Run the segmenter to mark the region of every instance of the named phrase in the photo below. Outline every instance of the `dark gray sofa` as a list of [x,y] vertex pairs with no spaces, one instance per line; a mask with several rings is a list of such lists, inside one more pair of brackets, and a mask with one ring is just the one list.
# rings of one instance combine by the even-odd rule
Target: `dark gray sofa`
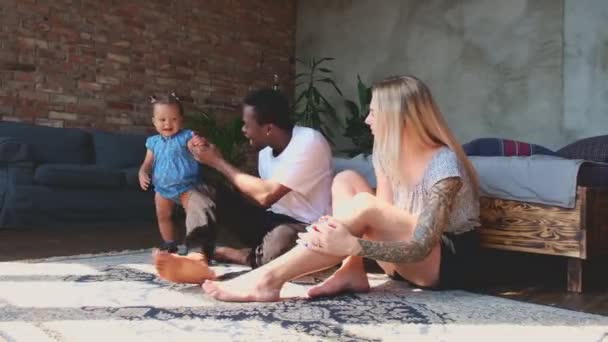
[[142,191],[139,187],[137,176],[138,168],[145,154],[145,135],[130,135],[91,130],[53,128],[12,122],[0,122],[0,228],[11,227],[113,222],[154,221],[153,191]]

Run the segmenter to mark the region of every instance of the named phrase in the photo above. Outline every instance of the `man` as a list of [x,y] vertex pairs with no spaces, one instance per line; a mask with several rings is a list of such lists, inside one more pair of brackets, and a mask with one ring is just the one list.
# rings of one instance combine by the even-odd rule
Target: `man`
[[[279,256],[294,246],[298,233],[304,231],[306,225],[329,213],[331,204],[331,184],[333,175],[331,149],[322,134],[310,128],[294,126],[289,117],[289,107],[287,98],[279,92],[271,89],[262,89],[249,94],[243,101],[243,132],[252,147],[258,151],[258,164],[259,178],[242,172],[224,159],[214,145],[197,136],[189,142],[188,147],[196,160],[218,171],[238,190],[238,194],[219,187],[214,197],[211,191],[189,198],[186,210],[190,219],[200,221],[186,225],[198,227],[187,232],[186,243],[189,247],[196,244],[208,247],[215,234],[205,234],[217,218],[217,225],[230,227],[249,248],[240,250],[227,247],[219,247],[214,251],[217,259],[258,267]],[[198,283],[215,276],[208,267],[205,256],[200,251],[183,256],[166,253],[155,253],[155,265],[161,277],[174,282]]]

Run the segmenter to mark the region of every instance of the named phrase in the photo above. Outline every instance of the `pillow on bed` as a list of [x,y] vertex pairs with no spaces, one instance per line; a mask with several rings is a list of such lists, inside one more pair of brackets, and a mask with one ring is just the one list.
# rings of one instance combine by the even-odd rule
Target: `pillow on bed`
[[581,159],[598,162],[608,162],[608,135],[602,135],[604,136],[599,136],[582,139],[575,142],[564,147],[557,152],[560,157],[571,159]]
[[557,155],[554,151],[539,145],[507,139],[493,138],[479,138],[463,145],[466,154],[470,156],[528,156],[536,154],[551,155]]

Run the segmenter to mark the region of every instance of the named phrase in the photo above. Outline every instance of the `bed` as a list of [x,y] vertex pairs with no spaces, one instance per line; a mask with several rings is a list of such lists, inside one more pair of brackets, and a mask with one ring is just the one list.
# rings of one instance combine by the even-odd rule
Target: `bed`
[[[482,246],[501,250],[560,256],[567,258],[567,290],[574,292],[583,292],[583,268],[586,260],[608,254],[608,165],[589,163],[583,163],[577,173],[576,185],[572,189],[577,192],[572,208],[513,200],[484,197],[480,200],[480,211],[481,224],[480,231]],[[336,172],[348,169],[358,171],[374,188],[376,184],[372,163],[369,157],[358,156],[352,159],[334,158]]]
[[573,292],[583,292],[583,268],[586,260],[608,255],[608,166],[599,164],[583,164],[578,172],[575,206],[571,209],[548,205],[485,197],[481,197],[481,220],[482,224],[480,228],[481,242],[484,247],[510,251],[517,251],[567,257],[567,290]]

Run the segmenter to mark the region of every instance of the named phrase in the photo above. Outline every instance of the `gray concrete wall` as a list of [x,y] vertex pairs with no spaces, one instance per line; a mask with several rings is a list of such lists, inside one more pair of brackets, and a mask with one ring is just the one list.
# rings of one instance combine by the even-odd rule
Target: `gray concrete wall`
[[[608,121],[606,114],[596,114],[607,105],[605,93],[574,96],[565,104],[573,110],[564,111],[563,91],[573,92],[577,90],[564,88],[564,62],[563,55],[564,5],[568,11],[578,6],[579,0],[484,0],[308,0],[299,2],[296,51],[298,57],[319,56],[332,56],[336,79],[348,98],[355,98],[356,75],[369,82],[394,74],[414,74],[427,82],[451,127],[463,143],[474,138],[491,136],[511,138],[538,143],[554,148],[564,145],[573,138],[599,132],[603,128],[596,126]],[[598,51],[589,67],[582,61],[585,57],[567,54],[567,70],[566,85],[577,89],[581,83],[592,88],[605,81],[607,77],[590,78],[574,77],[576,68],[586,68],[588,74],[595,74],[601,63]],[[589,29],[599,30],[607,11],[598,13],[592,8],[594,23],[589,23],[577,13],[566,14],[566,21],[582,32]],[[591,46],[604,47],[603,72],[606,73],[605,40],[607,33],[603,31],[604,45],[592,39],[581,42],[584,56],[590,53]],[[585,109],[591,122],[579,122],[578,110]],[[608,4],[606,0],[585,0],[588,6]],[[586,96],[594,96],[591,102]]]
[[564,33],[565,48],[564,53],[564,124],[566,137],[573,139],[595,135],[608,134],[608,0],[565,0]]

